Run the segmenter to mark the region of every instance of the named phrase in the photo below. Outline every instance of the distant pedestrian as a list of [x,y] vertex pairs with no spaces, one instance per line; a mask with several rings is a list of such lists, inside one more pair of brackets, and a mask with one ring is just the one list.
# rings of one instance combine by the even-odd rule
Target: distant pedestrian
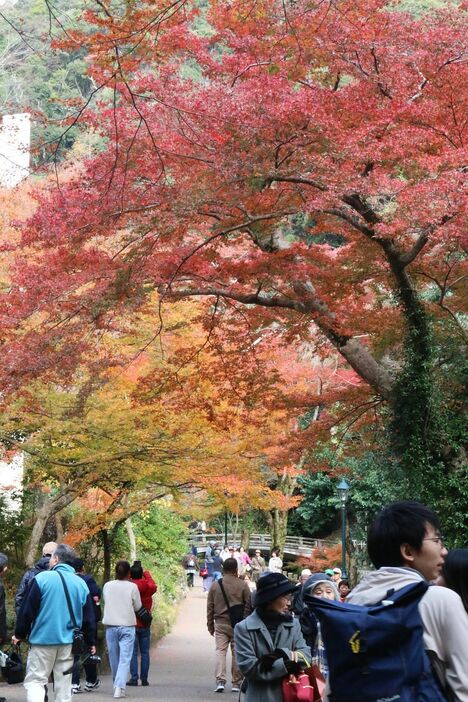
[[76,575],[73,565],[77,556],[75,550],[64,544],[59,544],[50,558],[50,570],[38,573],[33,579],[22,603],[16,620],[15,633],[12,639],[14,644],[27,639],[30,646],[24,683],[28,702],[44,702],[44,688],[52,672],[54,677],[54,702],[71,702],[71,674],[73,663],[72,644],[74,631],[71,621],[70,606],[78,628],[82,630],[90,653],[95,655],[95,620],[91,597],[86,583]]
[[457,593],[461,599],[465,609],[468,614],[468,548],[462,548],[449,551],[446,557],[440,574],[436,581],[438,585],[446,587]]
[[297,616],[299,617],[305,606],[303,599],[303,587],[312,574],[311,570],[308,568],[306,568],[301,571],[298,586],[292,595],[292,600],[290,610]]
[[268,571],[276,573],[282,573],[283,562],[281,558],[277,555],[277,551],[273,550],[270,557],[268,565]]
[[38,573],[49,570],[49,564],[51,556],[57,547],[57,543],[53,542],[48,542],[43,545],[42,552],[42,557],[32,567],[28,568],[22,577],[15,596],[15,610],[17,615],[26,595],[32,580]]
[[243,574],[246,570],[248,565],[250,567],[251,563],[251,560],[249,555],[245,550],[243,546],[240,546],[239,551],[239,557],[240,567],[239,574]]
[[[127,684],[131,686],[137,686],[139,677],[142,686],[149,686],[148,678],[150,663],[151,629],[150,625],[145,624],[137,615],[137,623],[135,633],[135,639],[133,653],[130,666],[130,679]],[[141,561],[135,561],[131,568],[131,581],[137,585],[140,594],[143,607],[150,613],[153,605],[153,596],[157,591],[157,586],[150,572],[142,568]],[[138,651],[140,654],[140,677],[138,674]]]
[[261,574],[266,570],[266,566],[265,559],[262,557],[260,549],[255,549],[255,555],[252,557],[251,562],[252,574],[252,578],[255,583],[257,582]]
[[333,572],[332,579],[338,587],[338,583],[341,581],[342,577],[342,572],[340,568],[339,567],[335,567],[334,569],[333,567]]
[[340,602],[345,602],[348,595],[350,591],[349,583],[345,578],[338,583],[338,589],[340,597]]
[[191,552],[185,556],[183,560],[183,566],[186,572],[187,584],[188,588],[193,588],[194,584],[194,578],[195,574],[199,569],[197,558]]
[[220,555],[219,549],[214,550],[213,563],[213,581],[217,581],[222,577],[223,573],[223,561]]
[[8,557],[4,554],[0,552],[0,647],[6,642],[7,632],[6,606],[5,589],[2,580],[4,575],[8,569]]
[[113,697],[117,698],[126,697],[125,692],[134,646],[136,622],[136,612],[143,606],[138,588],[130,579],[130,563],[125,560],[121,560],[116,563],[115,571],[116,579],[105,583],[103,590],[104,602],[104,610],[103,623],[106,628],[106,639],[113,681],[114,690]]
[[[242,677],[236,661],[234,646],[234,633],[226,600],[227,599],[229,607],[238,606],[245,607],[250,598],[250,590],[247,583],[238,578],[238,565],[236,560],[230,558],[224,561],[224,574],[223,579],[213,583],[208,595],[207,606],[207,627],[210,634],[215,637],[216,659],[216,665],[215,669],[216,685],[215,692],[223,693],[226,685],[226,661],[227,651],[231,646],[232,662],[231,666],[232,682],[232,692],[239,692]],[[224,588],[226,599],[223,594]]]
[[214,561],[213,557],[205,559],[203,566],[202,587],[205,594],[209,592],[214,579]]
[[230,557],[230,551],[228,545],[229,544],[224,544],[224,545],[220,553],[220,556],[223,561],[223,562],[228,558]]

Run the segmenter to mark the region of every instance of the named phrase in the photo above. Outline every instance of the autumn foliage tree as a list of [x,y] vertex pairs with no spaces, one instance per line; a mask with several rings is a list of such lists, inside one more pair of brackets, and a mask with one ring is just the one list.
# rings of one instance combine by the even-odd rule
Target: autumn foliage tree
[[[460,464],[460,432],[440,425],[440,406],[457,413],[458,389],[446,397],[436,383],[437,369],[451,367],[443,351],[447,338],[458,359],[465,337],[461,324],[466,206],[462,189],[466,165],[466,14],[459,6],[415,18],[380,0],[312,2],[305,0],[215,0],[203,13],[204,31],[200,33],[200,3],[179,0],[122,4],[109,1],[87,7],[84,27],[68,31],[59,44],[63,50],[83,45],[96,89],[88,103],[79,107],[66,129],[79,125],[106,138],[106,149],[84,163],[78,175],[37,196],[39,209],[24,229],[13,284],[1,301],[1,321],[8,351],[4,387],[10,390],[38,348],[41,374],[54,367],[59,356],[72,366],[82,359],[91,330],[110,333],[116,315],[137,311],[152,291],[159,290],[155,338],[164,326],[164,305],[182,298],[207,298],[203,322],[209,333],[221,326],[228,344],[245,348],[272,334],[285,345],[312,343],[323,356],[336,352],[354,372],[360,384],[351,418],[367,406],[384,405],[392,419],[393,451],[412,476],[414,496],[437,491]],[[23,327],[33,317],[41,324]]]

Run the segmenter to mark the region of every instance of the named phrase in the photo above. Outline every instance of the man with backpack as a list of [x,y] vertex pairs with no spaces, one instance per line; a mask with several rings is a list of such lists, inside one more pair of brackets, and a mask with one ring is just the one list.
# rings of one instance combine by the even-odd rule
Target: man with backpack
[[[418,502],[403,501],[388,505],[375,517],[368,534],[368,550],[370,559],[377,570],[368,574],[350,594],[345,603],[325,603],[315,600],[308,604],[320,618],[330,665],[330,699],[355,701],[350,689],[356,681],[359,688],[357,699],[361,702],[384,699],[406,702],[439,702],[445,700],[468,702],[468,616],[458,595],[447,588],[430,585],[440,573],[446,554],[438,518],[433,511]],[[336,668],[340,657],[340,676]],[[348,685],[342,692],[341,685]]]

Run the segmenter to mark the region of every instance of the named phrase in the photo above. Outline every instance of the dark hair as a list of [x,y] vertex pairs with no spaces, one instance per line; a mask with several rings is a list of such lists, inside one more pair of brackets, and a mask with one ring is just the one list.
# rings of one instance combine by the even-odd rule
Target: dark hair
[[73,565],[74,569],[78,572],[82,572],[84,569],[84,563],[83,559],[79,558],[75,558]]
[[371,561],[376,568],[388,566],[396,567],[404,565],[404,560],[400,549],[402,544],[406,543],[418,551],[421,549],[427,526],[432,525],[436,531],[440,531],[440,525],[438,517],[430,508],[416,501],[399,501],[386,506],[377,514],[369,529],[367,543],[368,553]]
[[142,579],[143,577],[143,569],[141,563],[141,561],[135,561],[131,567],[130,571],[132,580],[133,579]]
[[65,544],[59,544],[54,551],[52,555],[56,557],[59,562],[73,566],[77,558],[77,554],[75,550],[71,547]]
[[238,567],[238,563],[236,559],[234,558],[227,558],[223,563],[223,571],[226,573],[237,573]]
[[456,549],[449,551],[445,559],[442,569],[442,573],[447,587],[456,592],[461,598],[466,611],[468,612],[468,548]]
[[123,580],[127,579],[130,572],[130,563],[125,560],[120,560],[116,563],[115,570],[116,579]]
[[342,585],[346,585],[349,589],[349,581],[345,579],[342,579],[338,584],[338,590]]

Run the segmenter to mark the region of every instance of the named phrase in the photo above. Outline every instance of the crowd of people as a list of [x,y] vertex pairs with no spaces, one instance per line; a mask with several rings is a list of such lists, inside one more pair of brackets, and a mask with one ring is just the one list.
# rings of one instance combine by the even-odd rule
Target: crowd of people
[[[102,618],[113,682],[113,698],[125,697],[126,685],[148,686],[151,610],[157,586],[148,570],[144,570],[139,560],[131,564],[125,560],[118,561],[115,567],[115,579],[105,583],[102,592],[94,577],[85,572],[84,563],[71,546],[49,542],[43,546],[41,559],[24,573],[15,596],[16,620],[11,643],[16,646],[26,640],[29,646],[24,683],[28,702],[47,702],[49,680],[53,680],[54,702],[70,702],[72,695],[99,689],[98,665],[101,659],[96,653],[98,623]],[[0,585],[0,644],[6,643],[7,631],[4,587]],[[6,571],[8,560],[4,554],[0,554],[0,575]],[[82,686],[80,678],[82,667],[86,676]]]
[[[368,572],[352,589],[338,566],[318,573],[304,567],[297,582],[292,582],[282,573],[283,563],[275,550],[268,559],[259,548],[249,554],[243,547],[209,544],[201,560],[194,545],[183,561],[189,589],[194,586],[194,574],[201,574],[207,596],[207,628],[215,643],[215,693],[224,693],[228,682],[227,657],[231,650],[231,691],[245,694],[245,702],[284,702],[285,682],[298,684],[305,678],[324,702],[355,702],[389,699],[425,702],[468,702],[468,548],[446,550],[437,514],[419,502],[396,502],[382,509],[368,529],[368,553],[375,570]],[[47,702],[49,681],[53,680],[55,702],[70,702],[72,694],[95,691],[100,685],[96,647],[98,621],[102,620],[113,681],[113,698],[125,698],[127,686],[149,685],[151,612],[156,583],[140,562],[117,561],[114,577],[101,588],[72,547],[51,542],[44,545],[41,559],[24,573],[15,597],[16,619],[12,643],[29,642],[24,683],[28,702]],[[6,642],[5,594],[1,579],[8,567],[8,557],[0,555],[0,645]],[[355,621],[363,622],[356,630]]]
[[[227,683],[226,653],[232,649],[231,691],[244,691],[246,702],[284,702],[284,681],[293,676],[297,685],[305,671],[311,688],[318,691],[323,702],[357,702],[362,699],[423,700],[430,702],[468,702],[468,548],[446,551],[437,514],[414,500],[390,504],[378,514],[370,527],[368,539],[369,558],[375,568],[352,589],[339,568],[313,573],[308,568],[302,571],[298,583],[292,582],[282,573],[277,554],[273,552],[268,562],[258,549],[251,557],[240,549],[211,547],[203,565],[205,571],[208,558],[220,556],[223,561],[222,577],[210,578],[207,603],[207,629],[216,641],[215,692],[224,693]],[[351,620],[370,608],[376,625],[377,644],[366,649],[361,672],[356,663],[365,632],[355,631],[351,637],[339,639]],[[372,673],[372,656],[380,673]],[[389,644],[394,626],[397,637]],[[186,562],[197,557],[193,551]],[[346,667],[347,656],[354,660]],[[369,642],[374,632],[369,626]],[[248,587],[250,577],[255,590]],[[368,689],[376,691],[374,699]],[[401,662],[407,652],[408,660]],[[399,612],[408,612],[407,618]]]

